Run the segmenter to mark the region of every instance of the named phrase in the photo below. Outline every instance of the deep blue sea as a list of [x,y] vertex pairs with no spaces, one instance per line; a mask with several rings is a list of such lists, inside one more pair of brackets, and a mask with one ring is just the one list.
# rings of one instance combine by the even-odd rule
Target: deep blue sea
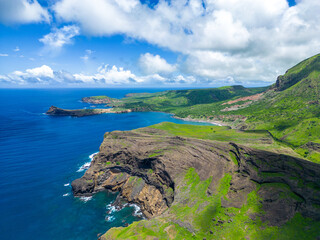
[[93,107],[80,101],[82,97],[96,95],[106,95],[116,98],[121,98],[129,92],[156,92],[160,89],[0,89],[0,232],[0,239],[4,240],[13,239],[17,240],[24,239],[40,240],[45,239],[75,239],[79,240],[92,239],[97,239],[97,234],[103,233],[112,227],[122,226],[142,218],[134,214],[137,209],[133,206],[129,206],[119,211],[110,211],[108,205],[114,201],[117,195],[115,193],[103,192],[96,194],[91,200],[72,197],[70,182],[80,177],[85,173],[79,171],[84,164],[90,161],[89,156],[98,151],[105,132],[116,130],[129,130],[147,126],[165,121],[180,123],[187,123],[173,118],[169,114],[152,112],[146,113],[106,114],[79,118],[67,117],[52,117],[44,114],[51,105],[72,109]]

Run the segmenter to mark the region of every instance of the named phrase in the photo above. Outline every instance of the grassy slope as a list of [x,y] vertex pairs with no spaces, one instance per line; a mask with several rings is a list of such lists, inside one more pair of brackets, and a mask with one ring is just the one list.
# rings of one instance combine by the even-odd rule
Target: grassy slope
[[320,163],[320,153],[304,146],[306,143],[311,142],[320,143],[320,75],[320,55],[316,55],[298,64],[287,71],[285,75],[279,77],[276,83],[264,94],[263,98],[244,108],[231,111],[222,111],[229,107],[235,105],[243,104],[245,102],[239,102],[229,105],[222,105],[231,99],[253,95],[264,91],[268,88],[245,88],[241,86],[235,86],[210,89],[181,90],[177,91],[168,91],[150,94],[137,94],[123,99],[119,102],[113,104],[116,110],[131,108],[137,111],[158,111],[174,113],[178,117],[190,117],[195,119],[214,120],[221,120],[232,126],[238,127],[244,125],[249,129],[268,130],[275,137],[292,148],[302,157],[304,157],[314,162]]
[[[247,195],[247,203],[240,208],[225,208],[221,207],[221,198],[225,198],[230,188],[231,175],[226,174],[221,180],[216,192],[212,196],[208,196],[206,192],[211,182],[211,178],[201,181],[198,175],[192,167],[185,174],[184,180],[185,184],[179,187],[178,191],[184,195],[183,201],[175,201],[171,207],[166,213],[167,217],[160,217],[147,221],[147,220],[136,222],[125,228],[112,228],[104,235],[104,239],[206,239],[257,239],[261,240],[280,239],[286,239],[290,240],[299,239],[316,239],[319,233],[320,226],[320,222],[314,222],[309,219],[303,218],[300,214],[296,214],[289,222],[280,227],[271,227],[264,223],[258,218],[255,220],[250,219],[250,214],[263,213],[257,192],[260,187],[258,184],[256,189]],[[195,234],[177,224],[178,220],[180,223],[188,219],[191,220],[196,231]],[[218,222],[223,221],[223,225]]]
[[[263,98],[242,109],[230,111],[220,111],[233,105],[241,104],[244,102],[239,102],[229,105],[223,105],[227,100],[237,98],[236,96],[245,96],[247,89],[242,89],[231,90],[227,88],[219,88],[214,91],[229,91],[229,93],[220,93],[219,97],[216,102],[207,100],[210,90],[204,90],[201,92],[198,90],[193,90],[192,94],[184,92],[185,96],[192,95],[192,101],[188,101],[188,105],[177,104],[177,108],[169,104],[165,110],[174,114],[179,117],[189,117],[199,119],[207,119],[222,120],[233,126],[239,126],[243,125],[243,119],[246,119],[245,126],[249,129],[269,130],[273,136],[294,149],[300,156],[308,159],[314,162],[320,163],[320,153],[304,146],[306,143],[311,142],[320,143],[320,55],[317,55],[303,61],[287,71],[285,75],[279,77],[277,81],[270,90],[265,93]],[[251,89],[248,95],[258,93],[263,89]],[[150,104],[153,98],[148,97],[145,103]],[[172,101],[176,98],[169,94],[167,97]],[[155,110],[163,110],[163,108],[159,107]],[[207,96],[205,99],[203,95]]]
[[[233,112],[236,114],[247,116],[248,118],[246,122],[251,129],[264,129],[268,130],[277,138],[291,145],[298,152],[303,156],[308,158],[313,161],[320,163],[320,154],[314,151],[310,151],[303,146],[309,142],[319,142],[320,130],[320,96],[319,92],[320,88],[320,54],[304,61],[296,66],[288,70],[285,75],[278,78],[283,81],[278,84],[281,91],[276,91],[272,90],[268,92],[262,100],[257,102],[246,108]],[[297,75],[301,81],[297,82]],[[284,86],[289,87],[284,89]]]
[[[307,239],[315,239],[320,233],[320,222],[315,222],[307,218],[303,218],[300,214],[296,214],[293,218],[281,227],[270,226],[265,222],[263,223],[258,217],[254,220],[251,219],[252,214],[263,214],[262,206],[257,192],[263,185],[256,184],[256,189],[251,192],[247,195],[247,202],[240,208],[231,207],[227,208],[221,207],[221,199],[225,198],[230,189],[230,183],[232,176],[227,174],[221,179],[219,185],[211,196],[207,196],[207,190],[212,180],[211,178],[201,181],[194,168],[190,168],[187,172],[183,173],[183,181],[177,185],[176,192],[179,196],[168,210],[163,215],[153,219],[135,222],[127,227],[112,228],[104,235],[104,239],[197,239],[256,239],[260,240],[279,239]],[[274,149],[278,148],[285,152],[285,147],[269,141],[273,139],[265,132],[241,132],[227,127],[207,126],[183,125],[171,123],[162,123],[149,127],[163,130],[169,135],[178,135],[188,137],[229,142],[230,140],[253,147],[269,149],[270,148]],[[263,187],[278,188],[282,189],[284,198],[294,197],[291,191],[280,184],[271,184],[267,187],[265,183]],[[183,225],[187,222],[192,223],[192,225]],[[230,155],[231,161],[234,156]],[[190,227],[195,229],[190,231]]]
[[267,131],[257,131],[253,132],[249,131],[242,131],[229,128],[231,127],[207,126],[188,125],[186,124],[180,125],[172,123],[167,122],[154,125],[149,127],[164,130],[169,134],[180,136],[190,137],[195,138],[212,140],[226,142],[233,142],[241,144],[250,147],[258,149],[271,151],[299,157],[300,156],[291,149],[291,148],[280,142],[275,141],[270,135]]
[[230,99],[235,98],[252,95],[258,93],[263,92],[267,88],[245,88],[241,86],[229,86],[231,87],[226,87],[206,89],[182,90],[175,90],[156,93],[150,94],[138,94],[131,97],[124,98],[121,102],[114,104],[115,107],[125,108],[129,108],[134,109],[138,111],[156,111],[169,112],[174,113],[180,109],[185,108],[199,104],[205,104],[222,101]]
[[[164,130],[169,134],[211,140],[237,142],[251,147],[270,150],[292,155],[299,154],[315,162],[320,162],[320,154],[305,148],[304,144],[310,141],[320,143],[320,110],[318,106],[320,74],[318,64],[320,56],[316,56],[299,64],[288,71],[273,88],[265,94],[264,98],[252,104],[246,108],[228,112],[221,112],[226,106],[221,104],[227,100],[259,93],[264,89],[249,90],[245,89],[235,89],[231,87],[215,89],[174,91],[170,91],[154,94],[149,94],[138,95],[126,98],[125,104],[121,103],[115,106],[146,111],[162,111],[175,113],[177,116],[184,117],[190,116],[194,118],[215,119],[225,116],[246,116],[246,123],[249,129],[268,130],[281,141],[276,141],[266,132],[247,132],[239,131],[225,127],[178,125],[170,123],[163,123],[151,127]],[[177,190],[184,196],[183,201],[175,201],[165,215],[167,217],[160,217],[147,221],[136,222],[125,228],[112,228],[104,235],[105,239],[213,239],[316,239],[319,235],[320,223],[311,221],[297,214],[291,220],[281,227],[271,227],[262,222],[259,218],[254,221],[248,216],[262,211],[257,192],[261,186],[257,185],[256,189],[247,195],[247,203],[240,208],[221,208],[221,200],[229,192],[231,176],[225,175],[216,191],[212,196],[206,196],[207,189],[211,182],[210,178],[203,182],[192,168],[184,173],[184,182]],[[178,223],[188,219],[192,221],[192,225],[196,228],[196,233],[192,233]],[[219,224],[218,220],[221,220],[229,224]],[[282,188],[282,186],[275,185],[270,188]],[[233,119],[224,118],[225,121],[233,121]],[[289,192],[283,197],[291,197]],[[242,123],[236,120],[233,125]]]

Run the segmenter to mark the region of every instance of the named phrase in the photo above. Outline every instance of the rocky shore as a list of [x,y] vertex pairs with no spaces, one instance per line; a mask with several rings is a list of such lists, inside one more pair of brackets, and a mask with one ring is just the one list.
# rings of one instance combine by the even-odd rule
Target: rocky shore
[[[272,226],[280,226],[287,222],[297,213],[303,216],[320,221],[320,165],[290,156],[245,147],[234,143],[227,143],[173,136],[168,136],[161,130],[150,128],[143,128],[137,130],[124,132],[116,131],[105,134],[99,153],[95,156],[90,168],[86,172],[83,177],[72,182],[72,189],[75,196],[89,196],[97,192],[105,190],[118,191],[121,198],[129,202],[138,204],[146,217],[150,219],[159,216],[164,217],[174,222],[178,221],[174,215],[170,214],[170,206],[184,204],[190,196],[184,196],[185,180],[185,173],[190,169],[195,169],[201,180],[212,179],[206,192],[208,196],[214,195],[222,179],[227,175],[231,175],[230,189],[227,193],[225,198],[221,199],[221,206],[225,208],[240,208],[246,203],[248,194],[256,189],[262,205],[263,213],[254,213],[249,217],[253,219],[258,218]],[[193,220],[187,218],[178,224],[191,231],[196,231]],[[110,239],[108,235],[104,235],[100,239]]]

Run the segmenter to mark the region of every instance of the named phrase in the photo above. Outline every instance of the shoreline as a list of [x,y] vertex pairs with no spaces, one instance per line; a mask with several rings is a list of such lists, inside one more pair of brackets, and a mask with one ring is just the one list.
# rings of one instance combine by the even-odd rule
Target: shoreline
[[172,116],[173,118],[185,121],[195,122],[204,123],[208,123],[218,126],[228,126],[222,123],[224,122],[220,121],[204,120],[189,118],[190,117],[182,118],[178,117],[173,114]]

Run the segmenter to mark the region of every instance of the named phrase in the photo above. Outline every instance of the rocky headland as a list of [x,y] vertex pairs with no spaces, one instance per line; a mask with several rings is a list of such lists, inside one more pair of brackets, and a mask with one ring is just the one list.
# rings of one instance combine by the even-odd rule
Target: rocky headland
[[[139,239],[145,239],[146,231],[156,231],[154,225],[167,227],[160,228],[169,239],[175,239],[181,234],[198,239],[216,239],[220,232],[231,227],[235,224],[246,226],[242,231],[250,237],[251,226],[261,226],[261,234],[269,227],[281,228],[295,219],[297,215],[320,222],[320,165],[290,156],[247,147],[231,142],[221,142],[168,135],[165,131],[153,128],[143,128],[138,130],[121,132],[117,131],[106,133],[99,152],[94,158],[90,167],[82,177],[72,182],[72,189],[75,196],[89,196],[99,191],[108,190],[120,192],[119,197],[131,203],[139,204],[144,215],[151,220],[141,222],[126,230],[119,228],[110,229],[101,239],[126,239],[124,232],[137,235]],[[243,216],[243,220],[235,216]]]
[[56,116],[64,116],[81,117],[93,115],[96,115],[106,113],[124,113],[131,112],[131,110],[114,111],[112,108],[106,109],[78,109],[72,110],[59,108],[52,105],[46,113],[47,115]]

